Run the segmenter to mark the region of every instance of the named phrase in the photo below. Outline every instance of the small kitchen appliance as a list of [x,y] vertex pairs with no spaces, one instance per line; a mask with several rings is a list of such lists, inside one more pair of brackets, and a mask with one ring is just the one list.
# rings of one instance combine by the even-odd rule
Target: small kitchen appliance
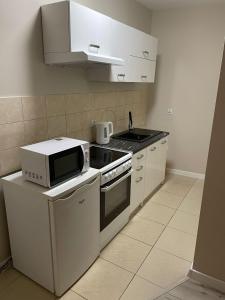
[[113,123],[111,122],[99,122],[95,124],[96,130],[96,140],[97,144],[108,144],[110,142],[110,138],[113,134]]
[[50,187],[63,182],[71,178],[87,171],[89,167],[89,143],[85,141],[69,138],[61,137],[22,147],[21,148],[21,156],[22,172],[25,179],[46,187]]

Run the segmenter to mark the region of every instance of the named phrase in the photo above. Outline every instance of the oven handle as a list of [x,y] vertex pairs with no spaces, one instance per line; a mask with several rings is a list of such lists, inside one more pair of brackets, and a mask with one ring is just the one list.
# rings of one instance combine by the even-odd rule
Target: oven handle
[[101,192],[107,192],[113,189],[115,186],[123,181],[131,175],[133,171],[133,169],[130,169],[132,170],[118,180],[112,184],[103,188],[101,188]]

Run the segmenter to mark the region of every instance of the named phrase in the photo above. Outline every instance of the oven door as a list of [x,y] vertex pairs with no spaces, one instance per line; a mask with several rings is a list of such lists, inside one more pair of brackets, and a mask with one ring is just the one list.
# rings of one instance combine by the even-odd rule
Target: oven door
[[132,170],[128,170],[128,171],[119,176],[115,179],[109,182],[101,187],[100,202],[100,229],[101,231],[108,225],[124,210],[130,205],[130,198],[131,180],[131,176]]
[[82,146],[78,146],[73,148],[56,153],[49,156],[49,174],[50,180],[49,185],[50,187],[60,183],[75,176],[80,174],[82,172],[84,164],[84,154]]

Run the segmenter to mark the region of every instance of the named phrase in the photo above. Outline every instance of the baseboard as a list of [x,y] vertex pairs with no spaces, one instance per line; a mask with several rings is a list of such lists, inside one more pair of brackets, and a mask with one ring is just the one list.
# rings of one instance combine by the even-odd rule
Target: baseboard
[[220,292],[225,293],[225,282],[217,279],[213,277],[207,275],[203,273],[197,271],[193,269],[190,269],[189,274],[188,272],[188,277],[191,279],[195,280],[204,285]]
[[205,174],[199,173],[190,172],[176,169],[167,169],[167,172],[171,174],[182,175],[180,176],[185,176],[198,179],[205,179]]
[[12,257],[8,257],[8,258],[1,262],[0,263],[0,270],[11,258]]

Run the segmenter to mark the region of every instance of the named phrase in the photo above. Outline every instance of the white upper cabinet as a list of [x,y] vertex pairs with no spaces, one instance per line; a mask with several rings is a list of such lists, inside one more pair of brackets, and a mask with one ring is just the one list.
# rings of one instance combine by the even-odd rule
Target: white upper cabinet
[[141,58],[155,61],[156,60],[157,52],[157,46],[158,42],[157,39],[141,31],[134,29],[133,30],[133,43],[131,49],[130,47],[130,52],[129,54],[135,57],[137,57]]
[[126,60],[125,65],[121,66],[111,65],[103,66],[99,65],[93,66],[88,69],[88,78],[93,81],[100,81],[121,82],[137,82],[141,83],[148,82],[154,82],[155,74],[156,61],[152,61],[140,58],[132,57],[134,56],[129,56]]
[[115,32],[116,21],[100,13],[72,1],[64,1],[43,6],[42,9],[43,36],[44,42],[45,62],[48,64],[75,63],[85,61],[113,64],[123,64],[124,60],[119,57],[115,57],[114,54],[118,53],[111,45],[114,41],[110,31]]
[[63,1],[42,6],[42,17],[44,48],[45,62],[48,64],[71,64],[85,62],[92,62],[88,71],[88,78],[93,81],[126,82],[154,82],[157,50],[157,39],[141,31],[113,19],[107,16],[79,4],[73,1]]

